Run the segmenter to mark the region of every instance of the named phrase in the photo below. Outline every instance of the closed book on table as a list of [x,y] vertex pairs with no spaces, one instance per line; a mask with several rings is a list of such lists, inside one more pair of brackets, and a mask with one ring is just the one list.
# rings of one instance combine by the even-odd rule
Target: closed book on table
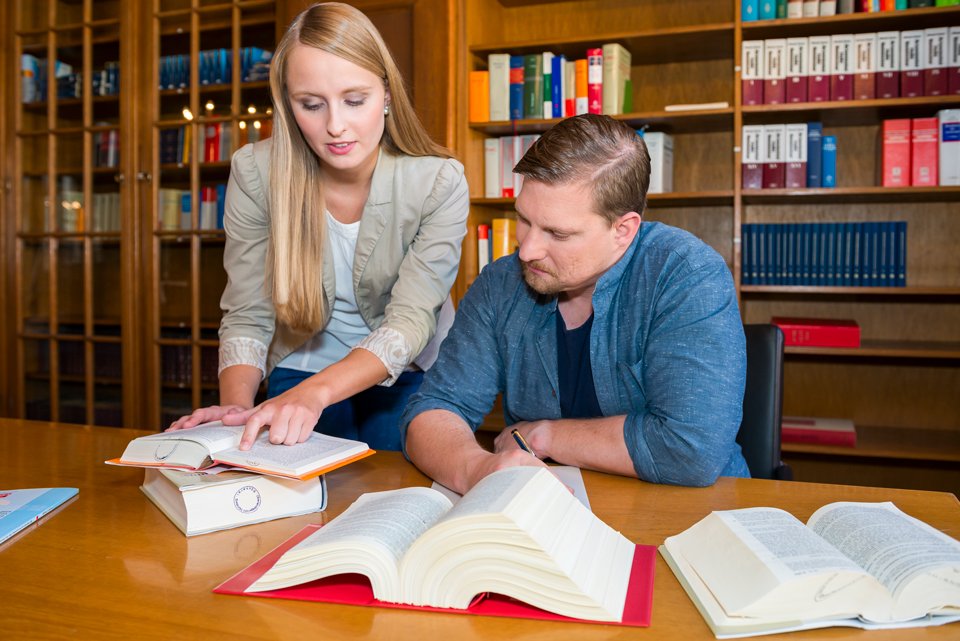
[[943,27],[924,29],[924,40],[921,55],[924,80],[924,96],[939,96],[947,93],[947,45],[948,27]]
[[787,60],[785,97],[787,103],[807,102],[808,92],[809,58],[809,39],[805,37],[799,38],[787,38],[786,55]]
[[786,346],[855,348],[860,347],[860,327],[854,320],[840,319],[773,317],[771,322],[783,331]]
[[830,75],[830,100],[835,101],[853,100],[854,46],[854,38],[852,34],[838,34],[830,37],[830,60],[831,64]]
[[809,41],[809,65],[808,88],[808,101],[813,102],[830,101],[830,36],[810,36]]
[[756,105],[763,104],[764,48],[764,40],[751,40],[742,42],[741,65],[742,100],[744,105]]
[[938,182],[938,157],[939,153],[938,120],[935,116],[930,118],[916,118],[912,120],[911,133],[911,186],[936,186]]
[[786,68],[785,64],[786,52],[786,39],[767,39],[764,44],[764,77],[763,90],[764,104],[782,104],[786,101],[785,90]]
[[785,187],[790,188],[805,188],[807,179],[807,123],[802,123],[786,125],[786,156]]
[[924,39],[924,32],[921,30],[901,31],[900,36],[901,47],[900,54],[901,71],[900,76],[900,97],[916,97],[924,95],[924,84],[922,60],[922,50]]
[[877,34],[877,63],[876,86],[876,97],[884,99],[900,97],[900,31],[886,31]]
[[911,169],[910,161],[911,123],[910,119],[893,119],[882,121],[882,187],[902,187],[910,185]]
[[742,130],[741,160],[742,172],[742,189],[761,189],[763,185],[762,151],[763,125],[743,125]]
[[263,475],[228,471],[212,474],[165,469],[147,469],[141,490],[187,537],[292,516],[321,511],[326,507],[326,484],[323,476],[307,480],[285,479]]
[[785,125],[763,125],[763,132],[762,150],[763,184],[763,189],[776,189],[783,188],[785,183]]
[[794,416],[782,416],[781,441],[785,443],[803,443],[852,447],[856,447],[856,432],[853,420],[838,418],[804,417]]
[[875,75],[877,67],[877,47],[878,39],[876,33],[863,33],[854,35],[855,66],[854,87],[854,98],[858,100],[872,99],[876,97],[876,88]]

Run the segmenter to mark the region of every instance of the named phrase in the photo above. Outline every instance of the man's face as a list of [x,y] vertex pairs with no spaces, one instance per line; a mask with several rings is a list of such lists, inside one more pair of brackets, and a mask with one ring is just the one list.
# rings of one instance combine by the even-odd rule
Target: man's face
[[524,279],[531,288],[540,294],[553,295],[564,293],[573,296],[592,289],[599,277],[617,261],[625,250],[622,240],[618,240],[618,227],[593,211],[593,203],[589,187],[585,182],[557,185],[549,185],[526,178],[516,202],[517,216],[517,238]]

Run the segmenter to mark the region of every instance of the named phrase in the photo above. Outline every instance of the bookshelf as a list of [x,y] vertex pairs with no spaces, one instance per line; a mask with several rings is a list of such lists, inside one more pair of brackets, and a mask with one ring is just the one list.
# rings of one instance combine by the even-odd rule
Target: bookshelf
[[[129,375],[134,362],[133,330],[136,314],[132,301],[132,243],[137,221],[117,215],[122,207],[131,207],[133,197],[125,178],[131,174],[134,147],[129,141],[133,127],[128,101],[132,76],[118,62],[132,54],[132,44],[127,37],[134,14],[126,2],[115,0],[103,2],[52,0],[5,5],[5,19],[13,26],[5,50],[5,77],[19,79],[7,85],[4,149],[9,162],[4,171],[5,204],[10,207],[4,223],[5,308],[7,363],[7,411],[32,419],[112,425],[135,421],[134,388]],[[21,58],[31,74],[21,77]]]
[[[955,399],[960,383],[960,263],[955,247],[960,240],[959,187],[878,188],[880,125],[883,119],[930,116],[940,109],[960,106],[960,96],[949,96],[743,106],[739,68],[741,41],[960,25],[960,8],[954,7],[741,23],[739,2],[685,1],[681,2],[611,3],[594,0],[550,1],[464,0],[460,24],[458,146],[471,186],[471,217],[456,292],[461,297],[477,274],[476,226],[512,214],[513,198],[483,198],[483,138],[542,132],[558,120],[520,120],[505,122],[468,122],[468,72],[487,68],[488,53],[526,54],[547,51],[583,59],[587,48],[617,42],[632,52],[633,113],[617,116],[633,126],[674,135],[674,193],[651,195],[646,217],[688,229],[708,242],[724,257],[736,280],[744,322],[767,322],[774,315],[857,319],[863,331],[863,346],[856,350],[789,348],[786,355],[785,414],[853,418],[859,429],[857,449],[785,444],[784,455],[801,480],[960,490],[960,406]],[[908,287],[899,288],[740,286],[742,223],[851,222],[908,220]],[[739,147],[743,125],[805,122],[818,119],[839,141],[837,189],[742,189]],[[728,108],[687,112],[665,112],[666,104],[728,102]],[[503,424],[495,410],[485,423],[491,429]]]

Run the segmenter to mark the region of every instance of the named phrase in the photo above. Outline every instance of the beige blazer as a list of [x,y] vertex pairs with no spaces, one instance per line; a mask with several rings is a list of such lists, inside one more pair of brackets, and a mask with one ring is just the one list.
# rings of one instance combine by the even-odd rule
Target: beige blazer
[[[382,384],[391,384],[412,361],[426,370],[436,357],[436,344],[426,349],[437,332],[437,318],[457,274],[469,207],[469,193],[462,165],[455,160],[432,157],[395,156],[381,149],[360,223],[354,261],[353,286],[361,316],[372,331],[358,346],[377,354],[387,367],[390,376]],[[235,364],[255,365],[266,375],[286,356],[304,344],[309,336],[277,323],[271,297],[271,266],[267,264],[270,227],[270,210],[268,190],[271,139],[243,147],[234,154],[226,196],[224,222],[226,237],[224,264],[228,279],[220,303],[224,313],[220,328],[220,370]],[[335,293],[335,273],[329,249],[323,256],[324,327],[328,321]],[[441,327],[441,340],[452,321],[452,307],[447,307],[443,316],[446,327]],[[427,362],[416,360],[422,352]]]

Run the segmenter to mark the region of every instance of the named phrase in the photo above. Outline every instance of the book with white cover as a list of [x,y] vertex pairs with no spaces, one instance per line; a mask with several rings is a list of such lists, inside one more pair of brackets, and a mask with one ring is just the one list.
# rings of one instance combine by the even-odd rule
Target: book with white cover
[[304,481],[279,478],[245,472],[225,471],[216,474],[152,468],[145,470],[145,478],[141,490],[187,537],[291,516],[321,511],[326,507],[326,484],[323,476]]

